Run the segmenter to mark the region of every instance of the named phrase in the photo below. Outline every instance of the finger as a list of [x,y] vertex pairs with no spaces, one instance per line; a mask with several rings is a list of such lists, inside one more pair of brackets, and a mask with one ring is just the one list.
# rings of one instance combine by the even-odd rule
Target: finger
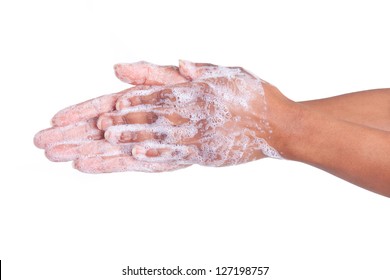
[[146,142],[141,145],[135,145],[132,150],[132,154],[135,159],[143,161],[156,162],[168,162],[172,161],[176,162],[187,163],[191,162],[195,157],[196,153],[194,147],[181,145],[175,145],[159,144],[151,142]]
[[155,107],[147,106],[136,106],[138,107],[133,107],[123,110],[110,113],[106,113],[100,116],[97,122],[97,127],[102,130],[107,130],[111,126],[115,125],[136,124],[152,124],[157,122],[161,124],[165,124],[180,125],[185,123],[189,121],[189,119],[182,116],[176,112],[172,109],[164,109]]
[[53,145],[65,142],[71,142],[75,144],[85,141],[95,140],[99,140],[104,138],[104,132],[98,129],[96,125],[96,118],[85,121],[80,122],[66,126],[55,127],[40,131],[35,135],[34,140],[34,144],[39,148],[46,148]]
[[58,162],[71,161],[81,157],[109,156],[127,155],[130,156],[132,147],[123,145],[120,146],[111,144],[105,140],[100,140],[96,141],[91,141],[79,144],[61,144],[50,147],[44,152],[49,160]]
[[176,99],[171,88],[167,88],[159,90],[154,90],[156,91],[151,90],[147,92],[132,92],[123,96],[124,97],[117,100],[116,109],[119,110],[133,106],[151,104],[155,105],[172,104]]
[[153,140],[158,143],[169,144],[178,144],[194,137],[198,132],[197,128],[192,125],[170,126],[172,125],[154,125],[156,124],[149,125],[135,124],[133,125],[124,125],[112,126],[107,129],[104,135],[107,141],[113,144],[124,144],[141,142],[146,141]]
[[135,85],[165,85],[182,83],[188,80],[182,76],[176,66],[160,66],[146,62],[141,61],[136,63],[123,63],[114,65],[115,74],[121,81]]
[[146,125],[120,125],[118,126],[113,126],[108,128],[104,135],[106,140],[115,145],[118,144],[125,144],[141,142],[145,141],[154,140],[161,142],[167,138],[167,130],[165,129],[156,130]]
[[146,111],[146,108],[142,111],[139,110],[139,108],[131,108],[136,110],[117,111],[110,113],[106,113],[100,116],[97,121],[97,127],[102,130],[106,130],[109,127],[113,125],[136,124],[150,124],[155,122],[158,118],[157,112],[151,111]]
[[180,74],[190,80],[194,80],[200,78],[206,74],[211,72],[217,68],[218,66],[212,64],[202,63],[194,63],[189,61],[183,60],[179,60],[179,70]]
[[163,87],[152,87],[147,89],[141,90],[136,90],[130,91],[119,98],[116,105],[116,109],[120,110],[131,107],[142,105],[155,105],[164,107],[175,106],[184,106],[189,103],[196,102],[200,99],[204,92],[210,92],[209,88],[207,88],[207,84],[203,83],[183,83],[183,84],[171,86]]
[[123,95],[127,91],[123,91],[119,93],[101,96],[97,98],[86,101],[76,105],[71,106],[60,111],[52,118],[52,124],[55,126],[65,126],[77,122],[89,119],[97,116],[102,113],[111,111],[115,108],[115,104],[119,96]]
[[74,168],[82,172],[91,173],[103,173],[120,172],[129,171],[152,172],[157,172],[170,171],[182,168],[189,166],[177,163],[155,163],[138,161],[131,157],[127,156],[113,156],[111,157],[103,157],[81,158],[75,160],[73,164]]
[[221,77],[231,77],[241,73],[241,68],[237,67],[226,67],[205,63],[194,63],[189,61],[181,60],[179,62],[179,70],[182,76],[186,77],[190,81],[201,79]]

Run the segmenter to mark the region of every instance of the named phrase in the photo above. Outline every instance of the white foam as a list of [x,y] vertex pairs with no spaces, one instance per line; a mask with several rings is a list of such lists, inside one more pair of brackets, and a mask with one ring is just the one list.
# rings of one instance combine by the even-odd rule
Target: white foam
[[[143,125],[137,124],[112,126],[108,130],[113,136],[112,140],[118,140],[122,133],[147,131],[166,136],[161,140],[152,140],[141,143],[145,149],[167,149],[172,152],[163,153],[157,157],[148,157],[144,155],[135,155],[141,160],[156,162],[174,161],[183,164],[197,164],[213,166],[231,165],[246,162],[255,158],[261,152],[265,156],[275,158],[282,158],[278,152],[267,143],[266,139],[271,139],[272,129],[266,117],[267,105],[261,79],[238,68],[207,66],[202,69],[202,76],[193,81],[193,86],[183,85],[166,87],[172,90],[173,101],[167,97],[164,101],[166,105],[161,108],[148,105],[138,106],[120,111],[120,114],[139,111],[154,111],[158,116],[157,120],[152,124]],[[166,116],[177,114],[187,121],[179,125],[174,125]],[[143,95],[150,94],[164,87],[153,87],[152,89],[129,93],[133,96],[137,94]],[[194,74],[198,70],[190,63],[186,72]],[[253,115],[258,123],[253,123]],[[193,152],[185,151],[185,147]],[[260,108],[263,111],[257,112]]]

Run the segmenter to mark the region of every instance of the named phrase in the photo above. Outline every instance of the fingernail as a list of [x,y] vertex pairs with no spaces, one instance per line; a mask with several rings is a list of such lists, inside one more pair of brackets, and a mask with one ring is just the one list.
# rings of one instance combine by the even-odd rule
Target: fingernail
[[127,107],[131,106],[131,102],[128,100],[121,100],[117,101],[116,105],[116,109],[119,110],[123,109]]
[[132,155],[145,155],[146,151],[146,149],[145,149],[141,146],[134,146],[132,150]]
[[185,66],[189,64],[191,64],[191,62],[187,60],[181,59],[179,59],[179,66]]
[[193,63],[189,61],[183,60],[179,60],[179,70],[180,74],[186,78],[187,79],[191,80],[194,72],[196,71],[194,63]]
[[107,117],[101,117],[98,119],[97,126],[98,128],[102,130],[106,130],[109,127],[113,125],[113,122],[111,118]]
[[106,132],[105,130],[104,137],[107,141],[110,141],[111,135],[112,134],[108,129]]

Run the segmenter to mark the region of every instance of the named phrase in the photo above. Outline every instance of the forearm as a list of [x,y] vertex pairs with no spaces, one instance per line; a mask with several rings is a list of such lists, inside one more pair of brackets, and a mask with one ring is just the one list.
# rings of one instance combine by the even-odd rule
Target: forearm
[[303,105],[309,108],[328,115],[328,116],[350,122],[387,131],[390,131],[390,88],[386,89],[377,89],[358,92],[322,99],[299,102]]
[[285,158],[306,163],[324,170],[357,185],[380,194],[390,197],[390,133],[383,131],[335,119],[300,105],[295,110],[295,119],[288,121],[293,124],[290,130],[285,132],[289,137],[283,136],[284,141],[279,149]]

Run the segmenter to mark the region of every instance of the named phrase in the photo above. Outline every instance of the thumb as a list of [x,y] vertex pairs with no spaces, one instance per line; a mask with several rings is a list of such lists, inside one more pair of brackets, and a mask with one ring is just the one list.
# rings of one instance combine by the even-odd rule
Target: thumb
[[207,63],[194,63],[189,61],[183,60],[179,60],[179,68],[180,74],[190,80],[194,80],[202,78],[204,78],[212,76],[214,71],[219,68],[219,66]]
[[183,60],[179,60],[179,71],[181,75],[189,80],[193,80],[210,78],[225,77],[231,77],[243,72],[245,71],[240,67],[227,67],[206,63],[194,63],[189,61]]
[[142,61],[141,62],[131,63],[122,63],[114,65],[115,74],[121,81],[135,85],[167,85],[181,83],[189,81],[182,76],[176,66],[161,66]]

